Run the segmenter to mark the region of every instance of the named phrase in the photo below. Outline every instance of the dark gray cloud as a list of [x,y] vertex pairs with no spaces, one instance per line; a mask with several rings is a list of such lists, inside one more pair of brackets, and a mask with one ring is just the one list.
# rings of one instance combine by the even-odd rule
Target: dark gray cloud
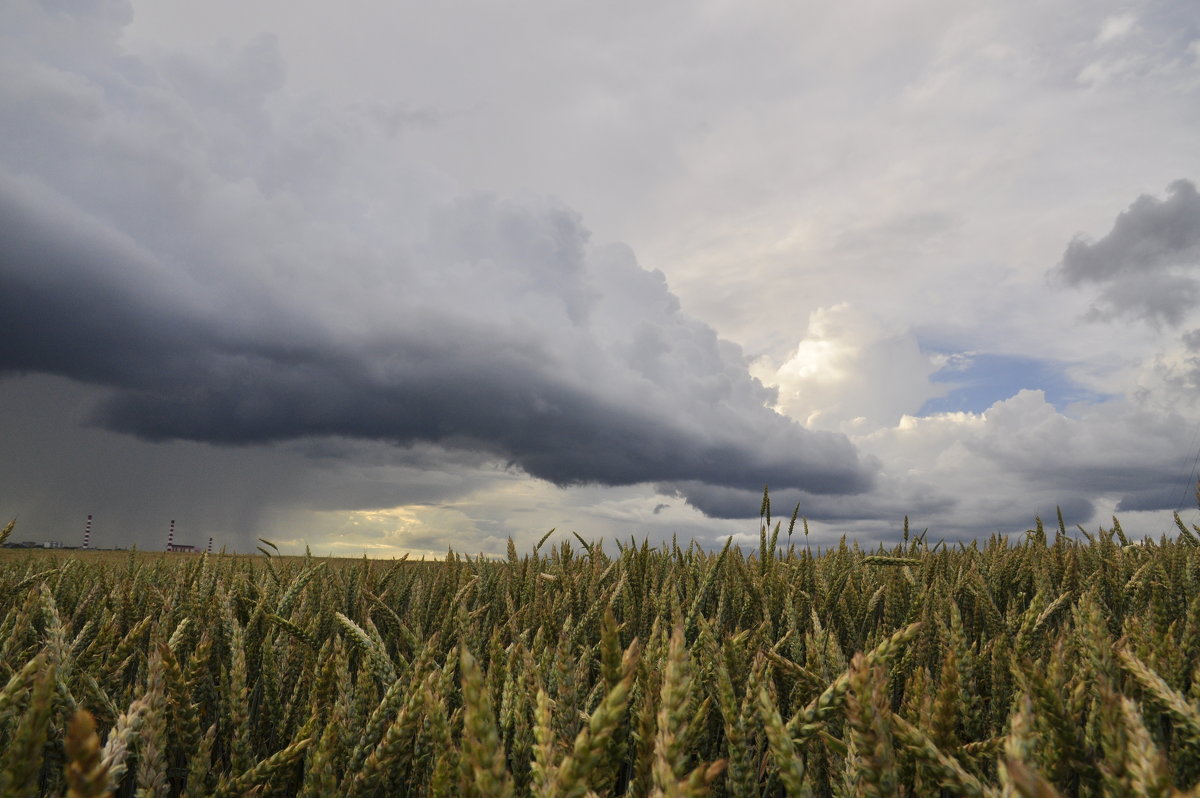
[[1111,231],[1105,237],[1093,242],[1079,237],[1069,244],[1056,272],[1070,285],[1094,285],[1101,288],[1100,301],[1094,315],[1101,317],[1110,313],[1178,325],[1200,300],[1200,195],[1192,182],[1182,179],[1170,183],[1165,201],[1144,195],[1118,216]]
[[1173,485],[1168,482],[1156,487],[1150,487],[1123,495],[1119,500],[1116,506],[1117,513],[1139,511],[1170,510],[1187,509],[1193,500],[1191,492],[1185,487],[1181,489],[1179,485]]
[[[771,502],[775,516],[789,516],[798,503],[801,514],[808,519],[827,521],[849,521],[861,519],[901,519],[905,514],[931,516],[951,510],[958,503],[953,497],[930,490],[897,490],[894,485],[882,484],[879,489],[867,496],[845,496],[819,495],[812,492],[787,488],[770,487]],[[679,496],[707,516],[732,519],[747,517],[746,507],[761,503],[762,492],[743,488],[692,483],[658,484],[657,488],[662,494]]]
[[[454,292],[429,286],[424,297],[406,297],[402,319],[346,337],[305,319],[301,308],[278,308],[277,296],[243,294],[240,308],[205,307],[185,275],[173,274],[150,255],[65,212],[55,215],[0,181],[0,232],[7,244],[0,258],[1,310],[14,332],[0,343],[0,370],[52,373],[111,388],[94,417],[102,426],[152,440],[182,439],[227,444],[249,444],[328,435],[409,444],[426,441],[489,452],[557,485],[589,481],[618,485],[674,478],[751,487],[770,481],[825,492],[857,491],[869,486],[869,471],[843,436],[808,432],[764,407],[771,395],[747,375],[736,350],[722,344],[710,329],[682,315],[660,278],[643,271],[620,249],[584,258],[585,234],[572,215],[556,208],[528,211],[487,198],[471,200],[463,227],[437,233],[450,254],[430,255],[432,269],[459,270],[464,289],[477,280],[491,282],[501,313],[463,314]],[[560,304],[560,319],[505,316],[503,301],[515,281],[518,295],[541,294],[544,302]],[[590,329],[581,324],[590,311],[601,317],[614,299],[610,315],[631,317],[627,335],[602,318]],[[607,274],[586,291],[583,277],[590,268]]]
[[[0,311],[9,333],[0,338],[0,374],[42,373],[104,388],[91,419],[102,428],[149,440],[244,445],[324,438],[381,441],[403,447],[426,443],[484,454],[556,484],[674,482],[755,490],[765,483],[823,495],[868,490],[877,466],[839,434],[811,432],[768,408],[775,395],[749,376],[741,350],[681,311],[662,274],[641,268],[627,248],[595,246],[577,214],[557,202],[477,193],[454,197],[415,180],[379,197],[371,194],[371,159],[389,151],[363,131],[362,152],[331,151],[332,166],[311,167],[307,149],[322,129],[272,109],[286,72],[271,38],[257,39],[217,67],[175,56],[158,63],[131,58],[111,35],[84,42],[79,58],[67,59],[64,47],[24,53],[26,74],[1,80],[0,101],[0,127],[24,133],[0,145]],[[30,6],[17,26],[54,30],[86,24],[81,18],[41,16]]]
[[[451,501],[506,477],[477,452],[446,451],[434,446],[397,447],[383,443],[326,438],[247,447],[218,446],[186,441],[146,441],[86,424],[97,402],[108,390],[59,377],[29,375],[0,378],[0,435],[6,456],[0,459],[0,511],[18,518],[18,539],[55,539],[78,545],[85,515],[96,515],[96,545],[161,547],[168,519],[176,519],[183,541],[215,535],[218,544],[252,552],[255,536],[282,534],[316,541],[340,521],[328,514],[338,511],[387,508],[414,503]],[[326,513],[316,528],[307,513]]]
[[[1091,519],[1096,505],[1078,486],[1064,486],[1045,491],[1031,491],[1022,502],[990,503],[986,513],[979,512],[975,497],[956,495],[936,485],[892,485],[885,481],[878,490],[867,496],[820,496],[794,490],[771,490],[773,520],[782,520],[785,529],[794,507],[799,503],[800,515],[811,521],[825,522],[830,532],[817,537],[827,542],[835,539],[844,525],[864,532],[873,531],[880,540],[891,540],[906,516],[918,527],[934,525],[937,537],[949,539],[967,539],[996,532],[1011,532],[1029,527],[1038,513],[1051,519],[1057,506],[1072,523]],[[754,492],[717,486],[688,485],[659,485],[659,491],[686,497],[687,502],[710,517],[744,518],[746,505],[754,501]],[[880,527],[879,522],[891,524],[890,528]]]

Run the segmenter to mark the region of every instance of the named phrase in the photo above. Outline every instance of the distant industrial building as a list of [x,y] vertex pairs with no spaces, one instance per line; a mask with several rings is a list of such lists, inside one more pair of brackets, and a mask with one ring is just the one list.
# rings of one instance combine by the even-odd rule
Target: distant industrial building
[[[56,540],[46,541],[6,541],[0,544],[0,548],[8,548],[27,549],[34,548],[76,550],[92,550],[93,515],[89,514],[86,519],[83,535],[82,546],[66,545],[61,541]],[[173,553],[190,553],[197,554],[205,552],[212,554],[214,538],[209,536],[206,550],[195,545],[179,543],[174,543],[175,521],[171,519],[167,537],[166,551]],[[108,549],[121,551],[127,550],[127,546],[119,546]]]
[[[189,553],[199,553],[200,550],[195,546],[190,544],[175,544],[174,539],[175,522],[172,518],[169,528],[166,551],[168,552]],[[209,541],[209,551],[211,551],[212,539],[210,536]]]

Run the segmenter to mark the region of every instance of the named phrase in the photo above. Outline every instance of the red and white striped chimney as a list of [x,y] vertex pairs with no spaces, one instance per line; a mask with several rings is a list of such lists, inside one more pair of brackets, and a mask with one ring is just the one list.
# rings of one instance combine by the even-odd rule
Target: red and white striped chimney
[[167,542],[167,551],[169,552],[173,550],[174,529],[175,525],[175,521],[173,519],[170,521],[170,525],[169,532]]
[[206,553],[211,554],[212,550],[213,542],[213,537],[210,536],[208,539],[208,544],[207,548]]
[[86,550],[90,548],[90,542],[92,522],[92,515],[88,514],[83,539],[83,544],[82,548]]

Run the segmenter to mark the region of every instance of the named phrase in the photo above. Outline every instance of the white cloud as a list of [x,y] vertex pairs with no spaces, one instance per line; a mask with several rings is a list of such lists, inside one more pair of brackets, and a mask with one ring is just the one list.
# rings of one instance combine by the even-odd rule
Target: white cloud
[[1124,38],[1134,30],[1138,20],[1137,15],[1130,13],[1125,13],[1107,17],[1103,19],[1096,37],[1096,44],[1106,44]]
[[[953,509],[938,514],[933,525],[942,530],[960,530],[969,534],[991,531],[1006,532],[1029,524],[1035,512],[1050,520],[1057,505],[1064,507],[1070,523],[1098,523],[1106,521],[1105,515],[1094,515],[1095,508],[1106,504],[1141,510],[1140,502],[1168,493],[1175,501],[1194,453],[1180,430],[1198,427],[1195,415],[1190,423],[1124,399],[1090,408],[1080,418],[1071,418],[1056,410],[1039,391],[1022,391],[1010,398],[997,402],[984,413],[953,413],[917,419],[907,417],[898,426],[855,438],[858,444],[887,464],[882,485],[897,477],[921,484],[938,495],[953,498]],[[1145,516],[1159,527],[1155,532],[1165,531],[1170,515]],[[982,518],[990,519],[990,524],[979,526]]]
[[812,428],[852,432],[894,425],[903,415],[916,413],[927,400],[945,392],[928,379],[938,368],[932,357],[922,352],[912,332],[886,329],[884,325],[853,308],[849,303],[818,309],[810,315],[807,330],[792,353],[777,367],[764,357],[755,364],[754,373],[767,385],[779,388],[776,408]]

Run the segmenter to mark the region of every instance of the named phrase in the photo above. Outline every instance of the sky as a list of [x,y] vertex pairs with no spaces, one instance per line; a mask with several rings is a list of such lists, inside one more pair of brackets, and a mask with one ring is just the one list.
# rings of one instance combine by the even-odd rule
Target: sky
[[1189,0],[730,2],[397,2],[10,0],[0,10],[0,516],[18,519],[14,538],[78,544],[90,513],[95,546],[161,548],[173,519],[178,541],[251,552],[263,536],[287,552],[383,557],[503,552],[509,538],[526,551],[551,528],[588,539],[756,543],[763,485],[778,518],[799,505],[814,544],[895,542],[906,515],[932,539],[963,540],[1021,532],[1061,508],[1067,523],[1093,530],[1117,516],[1133,535],[1171,533],[1173,510],[1195,523],[1200,431],[1200,7]]

